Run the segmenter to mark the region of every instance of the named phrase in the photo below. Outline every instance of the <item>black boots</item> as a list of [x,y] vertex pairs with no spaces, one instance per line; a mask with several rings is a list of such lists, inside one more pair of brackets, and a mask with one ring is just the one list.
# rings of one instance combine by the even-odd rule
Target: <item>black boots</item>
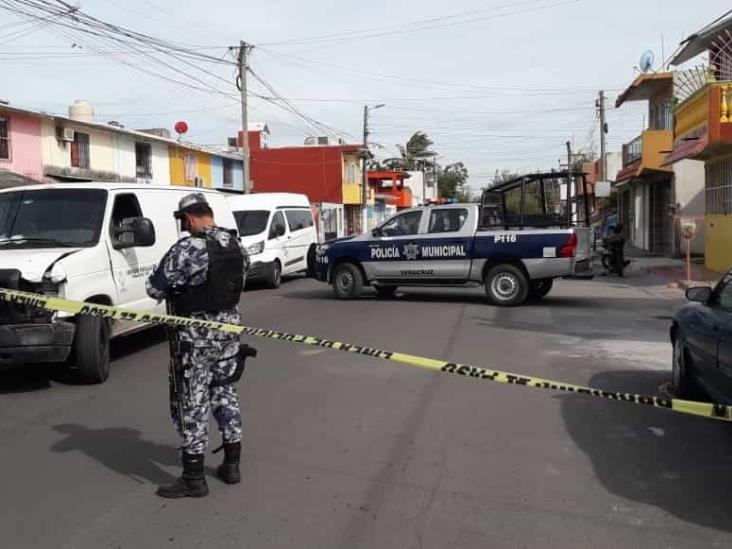
[[209,492],[204,473],[204,455],[190,454],[184,452],[182,455],[183,471],[182,475],[175,483],[170,485],[160,486],[157,491],[158,495],[165,498],[202,497],[206,496]]
[[240,470],[239,470],[241,450],[241,445],[240,441],[235,443],[224,443],[223,447],[224,451],[224,461],[217,469],[216,473],[218,478],[227,484],[236,484],[241,481]]

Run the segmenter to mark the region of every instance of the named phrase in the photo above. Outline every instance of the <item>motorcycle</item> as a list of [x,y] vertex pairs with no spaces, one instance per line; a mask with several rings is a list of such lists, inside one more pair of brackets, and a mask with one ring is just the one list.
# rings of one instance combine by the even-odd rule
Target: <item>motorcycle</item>
[[614,274],[620,277],[624,277],[624,269],[632,262],[624,258],[623,251],[623,243],[609,243],[607,239],[603,239],[601,255],[601,261],[603,266],[611,276]]

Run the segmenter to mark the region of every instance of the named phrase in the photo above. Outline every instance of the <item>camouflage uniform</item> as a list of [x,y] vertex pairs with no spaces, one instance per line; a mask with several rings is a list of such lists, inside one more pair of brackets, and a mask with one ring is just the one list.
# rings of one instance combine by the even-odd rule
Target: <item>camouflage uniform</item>
[[[179,341],[183,343],[178,359],[184,378],[183,398],[178,402],[179,395],[174,385],[172,372],[169,373],[171,415],[177,431],[183,440],[181,447],[185,453],[197,455],[203,454],[208,443],[208,414],[211,409],[225,443],[241,442],[242,436],[242,422],[237,392],[234,384],[211,387],[212,381],[231,376],[236,368],[240,344],[238,335],[205,328],[183,327],[176,328]],[[206,241],[202,234],[182,239],[171,248],[147,281],[147,292],[152,298],[160,300],[169,298],[173,289],[203,284],[207,279],[209,263]],[[240,325],[240,311],[236,308],[213,312],[195,313],[189,316],[199,319]],[[226,230],[213,226],[203,230],[206,235],[215,239],[223,246],[228,246],[233,237],[244,255],[245,271],[249,264],[249,259],[239,240]]]

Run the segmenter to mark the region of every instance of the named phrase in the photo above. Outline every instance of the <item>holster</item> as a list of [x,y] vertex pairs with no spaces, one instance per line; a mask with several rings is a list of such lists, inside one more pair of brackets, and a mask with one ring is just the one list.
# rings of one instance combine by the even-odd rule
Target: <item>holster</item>
[[242,344],[237,357],[237,365],[232,375],[224,378],[214,379],[210,385],[211,388],[220,387],[237,383],[243,374],[245,367],[245,362],[247,358],[251,357],[253,358],[257,356],[257,351],[256,349],[245,344]]

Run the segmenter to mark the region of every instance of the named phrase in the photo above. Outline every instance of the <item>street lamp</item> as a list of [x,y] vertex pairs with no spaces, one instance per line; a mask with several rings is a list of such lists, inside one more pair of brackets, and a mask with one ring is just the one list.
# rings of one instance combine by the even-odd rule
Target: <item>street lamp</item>
[[368,151],[368,137],[369,133],[368,128],[368,117],[369,111],[379,109],[386,106],[383,102],[373,106],[364,105],[363,134],[363,155],[362,178],[362,211],[363,223],[362,232],[366,232],[367,219],[366,210],[368,199],[368,167],[367,165],[369,156]]

